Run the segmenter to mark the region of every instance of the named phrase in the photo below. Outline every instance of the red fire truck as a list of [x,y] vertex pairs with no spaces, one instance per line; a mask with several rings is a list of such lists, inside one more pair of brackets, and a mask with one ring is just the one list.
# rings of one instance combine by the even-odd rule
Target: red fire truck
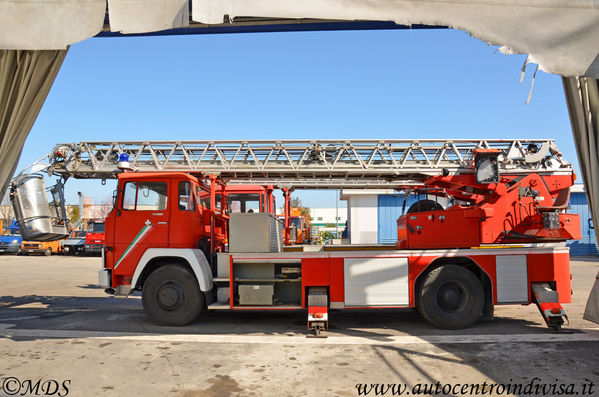
[[[243,194],[238,195],[240,212],[230,211],[231,202],[217,196],[227,180],[280,183],[291,180],[302,187],[347,186],[353,158],[348,153],[360,153],[360,160],[373,159],[359,143],[349,150],[348,143],[320,145],[303,141],[311,150],[295,157],[275,142],[271,149],[288,152],[270,174],[263,162],[249,171],[247,162],[230,173],[234,161],[225,155],[226,165],[209,165],[222,173],[218,177],[184,164],[167,171],[163,161],[158,170],[140,160],[130,165],[132,156],[142,157],[133,150],[119,155],[118,186],[113,209],[106,219],[106,246],[99,278],[108,293],[124,296],[141,290],[144,309],[154,322],[169,325],[185,325],[212,309],[247,310],[307,310],[308,327],[318,334],[328,326],[330,309],[414,307],[432,324],[441,328],[462,329],[482,318],[492,318],[494,305],[536,303],[548,326],[559,330],[566,316],[561,304],[571,302],[569,255],[565,240],[581,238],[579,217],[565,212],[575,175],[552,141],[498,141],[464,141],[462,146],[453,142],[426,148],[402,141],[368,143],[371,153],[379,153],[383,164],[385,151],[403,155],[385,162],[387,182],[396,188],[427,194],[428,198],[399,218],[397,247],[380,246],[297,248],[288,251],[280,244],[281,226],[266,206],[272,202],[271,189],[260,190],[255,212],[250,212]],[[54,172],[62,168],[74,175],[103,175],[97,164],[75,170],[67,164],[73,156],[60,145],[55,150]],[[353,187],[380,186],[382,167],[371,173],[358,162],[363,176]],[[444,196],[453,203],[445,210],[429,197]],[[13,205],[18,206],[19,179],[13,185]],[[332,165],[346,156],[347,160],[336,175]],[[91,159],[110,158],[106,152],[89,154]],[[180,146],[182,159],[195,152]],[[310,170],[305,174],[296,174],[302,165]],[[291,171],[284,168],[286,160],[293,161]],[[78,165],[85,164],[79,149]],[[257,159],[256,147],[248,149]],[[324,171],[317,175],[316,168],[323,165]],[[390,147],[400,142],[404,145],[397,149]],[[417,157],[425,152],[426,162]],[[305,182],[312,174],[313,184]]]
[[87,230],[85,234],[85,247],[83,252],[87,255],[101,255],[104,248],[105,242],[105,223],[104,219],[92,219],[87,221]]

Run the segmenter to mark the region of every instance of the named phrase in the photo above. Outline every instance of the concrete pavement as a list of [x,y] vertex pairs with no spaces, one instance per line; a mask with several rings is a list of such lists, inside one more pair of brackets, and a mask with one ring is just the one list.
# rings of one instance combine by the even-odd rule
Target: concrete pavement
[[328,339],[305,339],[305,314],[301,312],[211,312],[187,327],[161,327],[150,323],[143,311],[139,297],[121,299],[107,296],[95,284],[100,258],[2,256],[0,265],[0,378],[13,377],[27,386],[26,380],[67,382],[68,395],[192,396],[263,395],[281,396],[312,395],[374,395],[374,388],[391,396],[391,389],[379,389],[385,385],[408,386],[404,393],[417,394],[426,385],[454,395],[463,395],[462,391],[476,391],[490,395],[527,395],[526,385],[536,394],[555,395],[572,391],[581,395],[599,395],[598,387],[590,388],[591,382],[599,385],[599,326],[582,319],[582,312],[595,275],[599,269],[599,260],[592,258],[572,261],[574,303],[565,306],[571,321],[560,335],[547,330],[535,306],[497,306],[495,321],[478,323],[466,330],[448,331],[433,328],[412,310],[341,311],[332,313]]

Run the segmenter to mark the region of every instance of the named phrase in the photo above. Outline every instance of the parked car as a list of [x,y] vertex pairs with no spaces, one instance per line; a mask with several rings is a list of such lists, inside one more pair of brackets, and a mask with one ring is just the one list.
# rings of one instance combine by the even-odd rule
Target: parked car
[[70,255],[83,254],[85,250],[86,236],[86,231],[78,230],[74,230],[67,239],[61,241],[62,251],[63,255]]
[[23,241],[20,246],[20,249],[17,255],[42,254],[48,256],[59,253],[61,248],[60,241],[41,242],[33,241]]
[[0,237],[0,254],[9,253],[15,254],[19,252],[22,239],[19,228],[14,220],[13,220],[11,224],[5,229],[3,233]]

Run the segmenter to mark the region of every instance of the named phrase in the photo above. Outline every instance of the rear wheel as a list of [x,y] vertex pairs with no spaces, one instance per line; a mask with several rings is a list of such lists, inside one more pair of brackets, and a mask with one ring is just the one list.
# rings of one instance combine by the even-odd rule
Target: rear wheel
[[155,322],[159,324],[174,326],[182,326],[187,324],[197,318],[204,304],[204,296],[200,289],[194,275],[184,267],[178,265],[170,264],[161,267],[152,272],[145,282],[142,291],[142,302],[145,310],[150,318]]
[[424,279],[419,290],[417,307],[422,316],[430,323],[440,328],[449,329],[462,329],[471,326],[481,315],[484,304],[484,292],[480,281],[474,274],[464,267],[453,265],[445,265],[431,271]]

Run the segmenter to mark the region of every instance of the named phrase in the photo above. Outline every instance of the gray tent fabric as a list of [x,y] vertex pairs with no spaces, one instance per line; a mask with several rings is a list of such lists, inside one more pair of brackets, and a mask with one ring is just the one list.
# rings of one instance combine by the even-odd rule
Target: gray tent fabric
[[192,19],[201,23],[218,24],[226,20],[234,21],[236,17],[307,18],[330,20],[348,20],[391,21],[403,25],[425,24],[446,26],[465,31],[487,43],[502,46],[501,51],[508,54],[515,53],[528,54],[530,62],[537,63],[542,71],[568,76],[589,76],[599,79],[599,0],[446,0],[434,1],[412,0],[318,0],[314,1],[296,0],[226,0],[192,0]]
[[[597,79],[581,77],[569,78],[562,77],[562,79],[575,143],[590,210],[594,225],[599,225],[599,87]],[[584,316],[587,320],[599,323],[599,273],[588,300]],[[599,234],[595,234],[597,238],[599,242]]]
[[441,0],[435,1],[413,0],[318,0],[314,1],[294,0],[106,0],[1,0],[0,5],[0,49],[61,49],[95,35],[103,30],[127,33],[143,33],[191,26],[189,15],[195,27],[214,25],[226,26],[235,22],[236,17],[256,17],[254,22],[241,21],[240,24],[252,24],[267,25],[281,19],[292,20],[302,23],[306,21],[389,21],[408,26],[417,24],[446,26],[465,31],[489,44],[501,46],[502,52],[528,54],[530,62],[537,63],[541,70],[565,76],[586,76],[599,78],[599,0]]
[[23,146],[45,100],[66,55],[67,50],[0,50],[0,197],[4,196],[9,181],[15,171]]
[[116,31],[124,33],[141,33],[171,29],[187,26],[189,23],[189,5],[187,0],[108,0],[110,28],[114,33]]
[[32,50],[65,49],[69,45],[84,40],[97,34],[102,30],[106,13],[106,0],[39,0],[35,1],[13,0],[1,0],[0,5],[0,49]]

